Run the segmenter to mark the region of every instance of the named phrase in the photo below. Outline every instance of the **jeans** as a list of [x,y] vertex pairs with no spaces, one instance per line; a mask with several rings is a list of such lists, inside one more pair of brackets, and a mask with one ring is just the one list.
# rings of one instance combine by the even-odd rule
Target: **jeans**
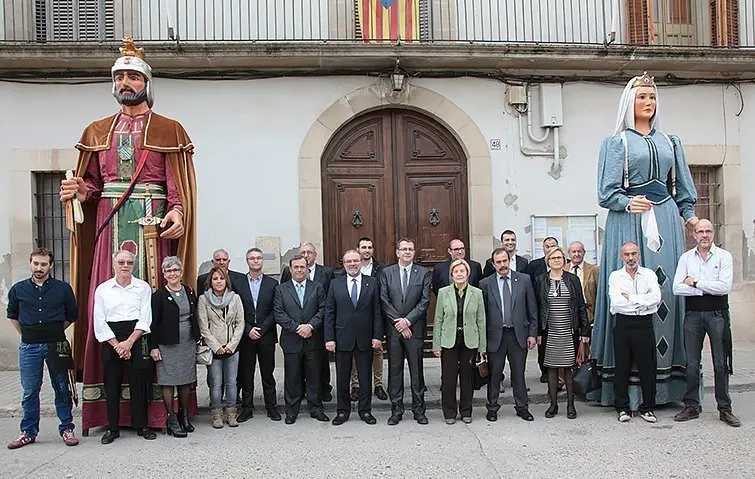
[[[47,359],[48,353],[48,343],[30,344],[21,342],[19,346],[19,357],[20,379],[23,392],[22,400],[23,416],[20,427],[21,431],[26,433],[30,438],[36,438],[39,432],[40,412],[40,403],[39,396],[43,379],[44,363]],[[60,436],[67,429],[74,430],[72,412],[72,399],[69,387],[68,373],[64,372],[57,374],[50,373],[50,379],[55,395],[55,407],[60,424],[58,428]]]
[[727,332],[728,325],[721,311],[687,311],[685,315],[684,328],[684,335],[687,358],[687,390],[684,399],[685,406],[700,407],[700,365],[703,345],[706,333],[708,334],[713,364],[715,388],[715,394],[718,410],[731,410],[732,404],[729,392],[729,372],[724,347],[724,337]]
[[[239,357],[238,350],[233,355],[223,358],[214,357],[211,364],[207,366],[208,374],[208,383],[210,394],[210,407],[214,409],[223,407],[236,407],[237,393],[237,380]],[[225,400],[223,403],[223,391],[225,391]]]

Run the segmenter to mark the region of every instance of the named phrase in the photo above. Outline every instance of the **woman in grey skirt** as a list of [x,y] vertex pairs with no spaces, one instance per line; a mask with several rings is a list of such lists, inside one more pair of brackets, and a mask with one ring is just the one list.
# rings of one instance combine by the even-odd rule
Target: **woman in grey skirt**
[[[157,365],[157,380],[162,389],[163,400],[167,411],[166,433],[175,437],[186,437],[188,432],[193,432],[194,428],[188,416],[191,387],[196,381],[196,342],[201,338],[197,320],[197,299],[194,290],[182,283],[183,273],[181,260],[174,256],[168,256],[163,261],[161,269],[167,284],[154,292],[152,297],[151,356]],[[178,389],[179,409],[178,414],[174,414],[174,387]]]

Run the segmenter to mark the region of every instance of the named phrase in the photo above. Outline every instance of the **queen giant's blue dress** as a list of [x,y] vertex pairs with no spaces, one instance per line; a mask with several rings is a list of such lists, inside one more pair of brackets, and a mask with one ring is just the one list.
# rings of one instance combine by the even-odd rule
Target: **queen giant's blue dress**
[[[605,139],[601,145],[598,169],[598,198],[600,206],[608,209],[601,258],[592,344],[592,353],[597,360],[602,379],[602,387],[593,393],[591,399],[599,400],[604,405],[614,405],[614,390],[615,358],[613,344],[613,330],[615,319],[609,309],[608,279],[611,272],[624,266],[619,252],[623,243],[630,241],[639,245],[641,266],[654,270],[658,276],[662,294],[662,304],[653,318],[656,342],[657,362],[657,385],[656,404],[682,400],[686,390],[686,358],[683,335],[684,299],[672,293],[672,282],[679,257],[684,251],[684,234],[680,216],[687,220],[694,216],[696,193],[692,177],[679,139],[673,136],[669,137],[654,129],[645,136],[629,128],[624,133]],[[661,248],[657,253],[648,249],[643,234],[640,214],[631,214],[625,211],[631,196],[642,194],[654,203],[654,211],[661,239]],[[641,401],[641,392],[635,367],[630,376],[630,408],[636,411]]]

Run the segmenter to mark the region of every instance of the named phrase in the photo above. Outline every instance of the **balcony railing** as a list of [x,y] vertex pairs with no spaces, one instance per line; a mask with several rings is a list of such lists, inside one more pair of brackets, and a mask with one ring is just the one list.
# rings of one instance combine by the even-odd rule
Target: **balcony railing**
[[0,42],[90,42],[115,41],[127,34],[142,41],[220,42],[277,41],[292,42],[347,41],[374,43],[413,42],[670,45],[679,46],[755,47],[755,0],[0,0]]

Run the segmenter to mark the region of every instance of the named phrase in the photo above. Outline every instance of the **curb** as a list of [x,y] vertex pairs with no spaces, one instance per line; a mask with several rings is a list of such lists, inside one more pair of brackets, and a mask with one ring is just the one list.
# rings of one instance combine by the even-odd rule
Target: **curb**
[[[21,406],[17,407],[0,407],[0,419],[14,418],[21,417],[22,413]],[[746,383],[730,385],[729,392],[732,394],[751,392],[755,391],[755,382],[751,383]],[[543,393],[529,394],[529,404],[549,404],[549,398],[547,394]],[[389,401],[378,401],[373,402],[373,411],[387,412],[391,412],[391,406]],[[56,417],[56,412],[54,406],[42,406],[40,409],[40,417]],[[426,400],[426,409],[431,410],[441,410],[440,398],[434,399]],[[500,398],[499,404],[504,405],[514,405],[513,397],[509,394]],[[475,398],[473,401],[473,407],[484,408],[486,404],[486,398]],[[200,415],[209,415],[211,409],[207,406],[200,406],[198,409]],[[73,410],[73,417],[81,417],[81,408],[76,406]],[[335,397],[334,400],[325,404],[326,410],[335,409]],[[714,386],[706,386],[703,393],[710,394],[714,394]],[[577,401],[591,405],[598,405],[595,401],[586,402],[577,398]],[[260,405],[257,409],[261,415],[264,407]],[[564,394],[563,392],[559,396],[560,400]],[[262,400],[262,397],[256,399]],[[506,391],[510,391],[509,387]]]

